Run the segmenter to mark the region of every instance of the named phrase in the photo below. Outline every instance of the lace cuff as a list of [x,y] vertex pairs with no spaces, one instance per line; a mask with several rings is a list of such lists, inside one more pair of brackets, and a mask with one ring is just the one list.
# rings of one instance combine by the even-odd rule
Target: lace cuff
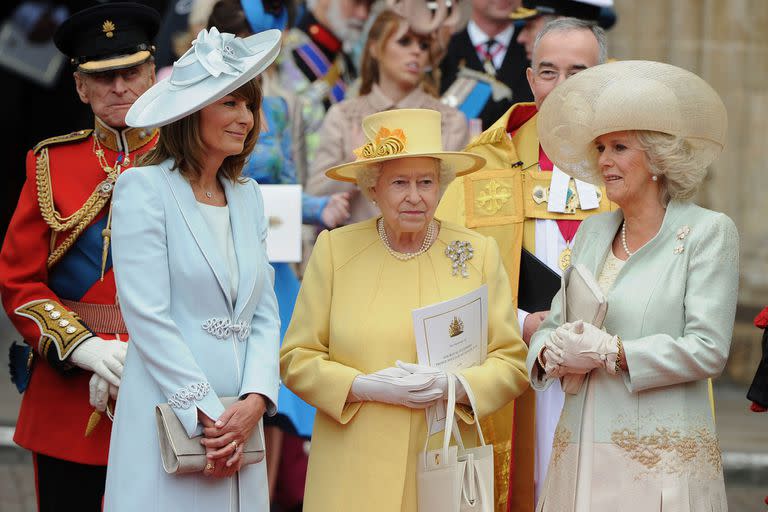
[[173,394],[168,400],[169,405],[174,408],[179,409],[189,409],[195,401],[201,400],[210,392],[210,384],[206,381],[202,381],[185,387]]

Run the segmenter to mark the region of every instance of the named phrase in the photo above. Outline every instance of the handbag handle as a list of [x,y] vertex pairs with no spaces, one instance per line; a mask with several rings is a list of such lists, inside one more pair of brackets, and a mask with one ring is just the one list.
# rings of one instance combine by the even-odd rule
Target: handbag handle
[[[456,439],[457,445],[463,449],[464,447],[460,432],[455,421],[456,391],[455,387],[456,385],[455,380],[450,377],[455,376],[464,388],[470,404],[475,420],[475,424],[482,447],[486,445],[477,412],[476,401],[474,394],[467,380],[462,374],[446,371],[447,375],[447,380],[448,394],[446,406],[446,421],[443,438],[443,443],[441,454],[443,460],[447,460],[447,453],[450,442],[451,434]],[[424,453],[428,452],[429,434],[425,438]],[[428,423],[427,427],[429,431],[429,423],[432,419],[428,418]]]

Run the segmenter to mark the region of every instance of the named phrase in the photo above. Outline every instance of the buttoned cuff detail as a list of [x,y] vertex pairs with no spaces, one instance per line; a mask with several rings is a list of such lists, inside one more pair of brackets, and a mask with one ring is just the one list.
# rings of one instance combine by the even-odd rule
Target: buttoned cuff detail
[[84,341],[95,336],[90,329],[83,323],[75,313],[68,310],[58,301],[49,299],[40,299],[26,303],[15,310],[16,314],[32,320],[39,327],[41,335],[38,344],[38,352],[48,361],[51,366],[60,371],[69,370],[74,366],[67,360],[75,348]]

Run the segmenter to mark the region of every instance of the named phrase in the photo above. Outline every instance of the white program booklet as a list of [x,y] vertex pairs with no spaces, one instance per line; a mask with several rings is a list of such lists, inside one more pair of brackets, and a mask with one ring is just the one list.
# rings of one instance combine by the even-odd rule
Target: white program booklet
[[[487,284],[482,286],[462,296],[446,301],[417,309],[412,311],[418,360],[419,364],[450,371],[455,371],[484,363],[487,356],[488,326],[488,293]],[[437,406],[427,409],[427,420],[430,427],[430,434],[443,431],[445,423],[445,404],[441,402]]]
[[302,199],[301,195],[302,189],[301,185],[259,185],[264,201],[264,211],[269,223],[267,238],[267,250],[269,261],[274,262],[300,262],[302,255],[301,239],[302,231]]

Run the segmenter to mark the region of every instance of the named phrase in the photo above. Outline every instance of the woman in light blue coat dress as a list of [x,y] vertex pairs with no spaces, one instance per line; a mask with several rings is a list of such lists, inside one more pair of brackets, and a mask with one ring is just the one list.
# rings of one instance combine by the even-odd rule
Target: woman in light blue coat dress
[[[172,75],[143,94],[126,115],[130,126],[161,126],[160,141],[139,167],[121,175],[116,188],[112,214],[113,254],[120,303],[133,344],[129,349],[115,413],[108,466],[105,505],[106,511],[267,511],[269,507],[265,462],[243,465],[243,446],[266,413],[275,414],[279,384],[278,366],[279,322],[272,272],[265,251],[267,226],[257,183],[241,177],[242,168],[257,139],[261,93],[256,77],[274,58],[279,50],[280,31],[271,30],[243,39],[214,30],[200,32],[191,49],[175,63]],[[190,438],[201,435],[208,462],[200,473],[166,474],[162,465],[155,422],[155,405],[168,402]],[[226,409],[220,397],[241,398]]]
[[527,362],[533,388],[543,389],[557,378],[582,383],[570,389],[555,435],[551,461],[537,511],[572,512],[727,511],[721,458],[709,397],[708,379],[720,375],[728,357],[738,291],[738,233],[728,216],[694,205],[690,200],[725,141],[726,109],[716,92],[696,75],[671,65],[642,61],[623,61],[593,67],[566,80],[547,97],[539,114],[538,129],[542,147],[559,168],[574,178],[605,184],[607,196],[621,207],[617,211],[590,217],[578,229],[571,262],[593,274],[609,305],[602,328],[576,318],[564,318],[562,292],[554,299],[550,315],[533,336]]

